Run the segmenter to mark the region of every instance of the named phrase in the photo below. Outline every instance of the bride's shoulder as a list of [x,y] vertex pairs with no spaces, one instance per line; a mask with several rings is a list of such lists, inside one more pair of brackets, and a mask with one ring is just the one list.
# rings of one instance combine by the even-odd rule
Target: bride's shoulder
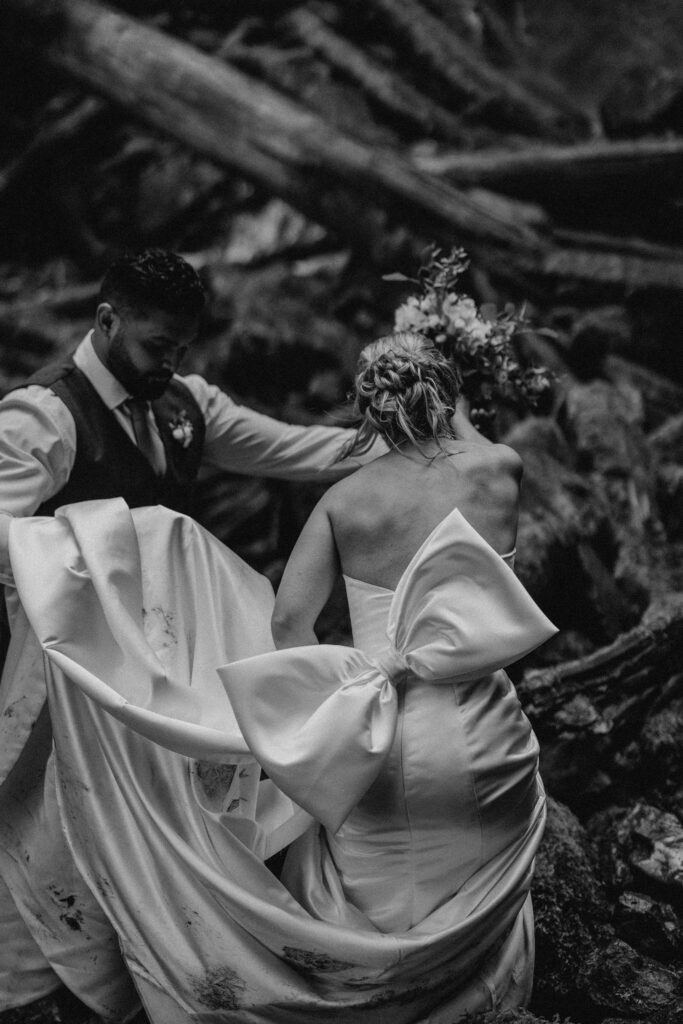
[[367,508],[377,508],[405,487],[400,474],[387,463],[391,463],[391,458],[388,454],[379,457],[372,462],[362,466],[349,475],[336,482],[326,490],[318,504],[335,522],[352,518],[357,514],[362,516]]
[[492,456],[497,462],[501,468],[521,477],[523,470],[523,460],[516,450],[505,444],[492,444],[490,448]]
[[468,459],[473,469],[483,469],[492,472],[507,473],[519,478],[523,471],[523,461],[517,452],[506,444],[498,443],[487,444],[489,445],[473,444],[467,450]]

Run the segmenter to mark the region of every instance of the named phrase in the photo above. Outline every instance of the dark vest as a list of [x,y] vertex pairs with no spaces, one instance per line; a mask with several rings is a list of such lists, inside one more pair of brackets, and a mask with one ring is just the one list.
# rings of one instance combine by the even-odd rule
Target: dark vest
[[[43,504],[35,515],[52,515],[58,506],[85,500],[122,497],[130,507],[161,504],[173,510],[189,514],[193,512],[194,485],[201,461],[205,432],[205,424],[200,408],[188,388],[180,381],[173,379],[165,393],[151,405],[165,451],[167,466],[164,476],[158,476],[99,396],[87,378],[70,359],[45,367],[25,383],[50,388],[70,410],[76,426],[76,451],[75,462],[68,481],[62,490]],[[191,423],[191,439],[187,447],[173,436],[173,426],[179,422]]]

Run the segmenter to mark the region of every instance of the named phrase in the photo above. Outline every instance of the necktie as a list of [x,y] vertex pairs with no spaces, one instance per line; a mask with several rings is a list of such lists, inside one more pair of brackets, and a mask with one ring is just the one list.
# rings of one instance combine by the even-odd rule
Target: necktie
[[148,402],[140,398],[129,398],[125,403],[130,415],[137,447],[145,457],[157,474],[160,473],[159,459],[153,437],[148,415]]

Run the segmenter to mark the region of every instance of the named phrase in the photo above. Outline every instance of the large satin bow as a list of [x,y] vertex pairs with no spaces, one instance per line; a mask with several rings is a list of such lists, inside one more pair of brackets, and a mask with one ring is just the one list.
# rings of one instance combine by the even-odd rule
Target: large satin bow
[[412,676],[435,684],[463,682],[482,677],[521,658],[557,632],[504,561],[467,522],[456,509],[435,528],[406,568],[392,599],[387,630],[387,653],[377,660],[354,648],[332,645],[307,646],[267,653],[229,664],[218,670],[249,748],[278,787],[332,831],[336,831],[375,779],[391,748],[397,723],[397,683]]

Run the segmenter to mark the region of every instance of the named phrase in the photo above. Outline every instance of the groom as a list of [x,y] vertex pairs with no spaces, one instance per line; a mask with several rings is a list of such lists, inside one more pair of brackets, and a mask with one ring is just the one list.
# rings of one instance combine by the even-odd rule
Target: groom
[[160,503],[176,511],[191,511],[195,479],[201,467],[210,466],[227,471],[288,479],[334,480],[356,468],[359,462],[334,466],[334,460],[350,432],[339,428],[290,426],[241,406],[197,375],[177,376],[179,364],[197,336],[205,299],[198,275],[182,257],[160,250],[150,250],[114,261],[102,280],[94,325],[71,356],[44,369],[0,401],[0,511],[6,515],[0,526],[0,553],[3,549],[9,515],[52,514],[57,506],[75,501],[120,496],[132,507]]
[[[172,253],[156,249],[117,259],[107,271],[101,285],[93,327],[71,356],[45,368],[0,401],[0,582],[12,583],[8,552],[9,525],[13,516],[52,515],[59,506],[84,500],[123,497],[130,507],[161,504],[177,511],[192,513],[195,481],[202,466],[245,474],[305,480],[334,480],[358,467],[359,461],[334,462],[350,431],[322,426],[303,427],[284,424],[239,405],[198,375],[178,376],[181,360],[198,335],[205,298],[201,282],[189,263]],[[20,889],[44,883],[38,868],[22,867],[21,884],[14,869],[17,853],[3,850],[4,833],[0,840],[0,1012],[49,996],[63,980],[80,995],[96,994],[87,1002],[102,1014],[104,1002],[117,1002],[107,981],[87,980],[81,985],[77,961],[92,953],[108,923],[95,921],[97,909],[93,904],[93,925],[86,942],[66,912],[63,951],[56,931],[46,940],[39,927],[40,909],[32,908],[30,891],[21,896]],[[16,780],[26,739],[45,727],[45,711],[34,694],[34,700],[16,701],[5,713],[0,738],[0,787],[5,779]],[[29,817],[33,823],[48,814],[42,790]],[[11,678],[11,657],[0,690],[0,704],[17,681]],[[17,613],[11,588],[7,589],[9,626]],[[125,995],[117,994],[119,1009],[110,1019],[124,1019]],[[32,856],[29,839],[22,840],[28,862]],[[36,860],[42,855],[38,831]]]

